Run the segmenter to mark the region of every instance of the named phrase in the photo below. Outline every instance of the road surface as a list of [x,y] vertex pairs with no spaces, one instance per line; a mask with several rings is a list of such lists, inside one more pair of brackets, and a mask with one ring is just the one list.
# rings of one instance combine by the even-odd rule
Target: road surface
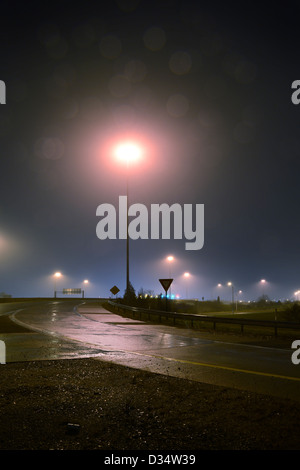
[[[225,341],[215,340],[213,335],[209,336],[198,331],[162,325],[154,325],[118,316],[100,307],[89,307],[88,302],[78,301],[55,301],[26,304],[4,304],[0,306],[0,340],[4,341],[6,346],[6,362],[51,359],[93,357],[132,367],[139,368],[154,372],[202,382],[269,394],[300,401],[300,366],[294,365],[291,360],[292,350],[254,346]],[[14,323],[14,329],[8,325],[8,319]]]

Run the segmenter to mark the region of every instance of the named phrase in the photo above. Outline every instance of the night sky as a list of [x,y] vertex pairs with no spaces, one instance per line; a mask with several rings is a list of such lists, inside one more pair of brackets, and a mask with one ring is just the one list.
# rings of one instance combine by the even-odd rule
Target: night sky
[[[294,292],[300,288],[300,232],[299,209],[300,145],[300,107],[291,103],[292,81],[300,79],[299,43],[299,2],[238,2],[112,0],[76,2],[1,2],[0,35],[0,78],[6,84],[6,104],[0,105],[0,290],[14,296],[53,296],[54,272],[61,271],[58,289],[83,287],[83,279],[89,279],[86,296],[107,297],[113,285],[117,285],[123,295],[126,281],[126,240],[99,240],[96,235],[97,206],[106,202],[118,207],[118,197],[126,194],[126,168],[113,158],[113,146],[129,136],[144,148],[143,160],[131,166],[129,180],[129,204],[142,203],[149,209],[153,203],[205,204],[205,246],[199,251],[185,251],[185,240],[138,240],[130,242],[130,279],[137,293],[142,288],[158,294],[162,292],[158,279],[173,277],[172,293],[182,297],[231,299],[231,289],[225,284],[230,280],[245,300],[254,300],[264,293],[272,299],[294,298]],[[165,260],[168,255],[174,255],[172,266]],[[262,279],[268,280],[264,288],[258,282]],[[188,280],[183,277],[184,271],[192,274]]]

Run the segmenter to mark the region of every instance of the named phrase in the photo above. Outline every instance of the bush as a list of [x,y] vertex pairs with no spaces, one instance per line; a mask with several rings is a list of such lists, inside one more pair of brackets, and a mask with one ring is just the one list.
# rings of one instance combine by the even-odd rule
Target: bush
[[287,321],[300,321],[300,304],[298,303],[294,303],[293,305],[289,307],[284,311],[283,316]]

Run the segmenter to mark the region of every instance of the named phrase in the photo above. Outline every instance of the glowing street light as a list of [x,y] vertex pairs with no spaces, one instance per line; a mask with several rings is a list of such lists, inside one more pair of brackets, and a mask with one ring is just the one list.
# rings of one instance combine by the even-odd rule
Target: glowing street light
[[266,283],[266,280],[265,279],[261,279],[260,283],[262,287],[262,299],[264,299],[264,294],[265,296],[264,291],[264,287]]
[[129,269],[129,222],[128,213],[129,201],[128,203],[129,195],[129,164],[137,161],[141,158],[142,154],[142,150],[140,146],[134,142],[130,141],[126,141],[119,144],[115,149],[115,155],[120,162],[126,163],[126,184],[127,206],[126,210],[127,214],[127,220],[126,222],[127,226],[126,249],[126,292],[128,296],[130,290]]
[[56,298],[57,281],[61,276],[62,278],[62,274],[59,272],[57,272],[53,275],[54,279],[54,297]]
[[174,260],[174,256],[170,255],[165,259],[167,259],[169,266],[169,276],[171,279],[171,265]]
[[[89,284],[89,280],[85,279],[83,282],[84,285],[88,285]],[[83,291],[83,293],[82,297],[84,298],[85,294],[85,291]]]
[[236,310],[237,312],[237,307],[238,301],[241,302],[242,302],[242,298],[241,300],[238,300],[238,297],[242,295],[243,291],[241,290],[240,289],[237,293],[236,298]]
[[188,298],[188,280],[190,276],[190,273],[189,272],[185,272],[184,274],[184,278],[185,277],[187,281],[186,282],[186,298]]
[[142,155],[142,151],[140,147],[136,143],[132,142],[125,142],[118,145],[115,150],[115,154],[117,158],[121,161],[122,161],[126,162],[127,166],[130,163],[138,161],[141,157]]
[[[220,289],[224,286],[220,283],[217,284],[217,289]],[[217,300],[221,301],[220,300],[220,295],[218,295],[217,298]]]
[[234,313],[234,287],[232,282],[229,282],[226,284],[232,288],[232,313]]

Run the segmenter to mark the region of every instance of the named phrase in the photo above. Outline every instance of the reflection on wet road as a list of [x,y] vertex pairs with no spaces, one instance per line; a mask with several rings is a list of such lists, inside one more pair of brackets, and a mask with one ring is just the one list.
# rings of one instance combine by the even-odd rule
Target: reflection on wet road
[[101,307],[93,308],[86,302],[62,302],[58,300],[52,302],[36,303],[29,306],[15,305],[14,309],[1,305],[0,316],[9,316],[18,327],[29,327],[31,331],[2,334],[0,320],[0,340],[6,341],[7,351],[7,362],[37,359],[49,359],[77,357],[96,357],[103,360],[160,373],[183,377],[189,379],[288,397],[299,400],[300,368],[292,364],[290,350],[250,346],[241,344],[216,341],[202,337],[200,332],[161,325],[154,325],[121,317],[111,313]]

